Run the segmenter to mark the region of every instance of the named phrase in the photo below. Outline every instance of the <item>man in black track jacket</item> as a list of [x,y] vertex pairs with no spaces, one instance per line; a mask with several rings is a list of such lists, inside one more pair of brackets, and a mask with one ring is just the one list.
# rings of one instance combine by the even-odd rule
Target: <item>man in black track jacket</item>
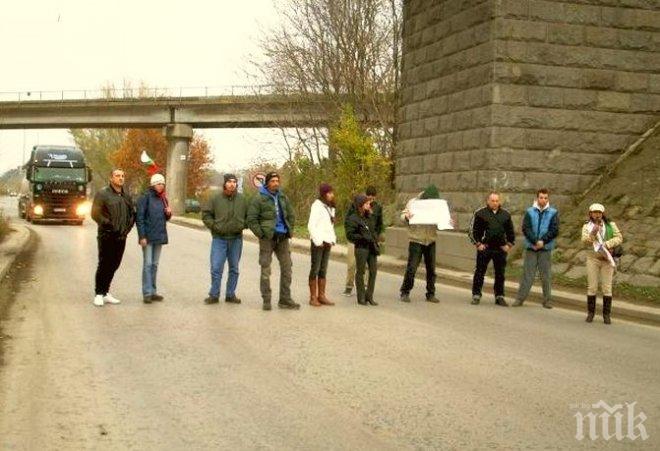
[[502,306],[508,306],[504,298],[504,286],[507,255],[515,243],[515,236],[513,224],[510,214],[500,206],[500,194],[492,191],[487,198],[487,206],[476,211],[473,217],[468,235],[477,250],[475,274],[473,278],[472,295],[472,304],[476,305],[480,303],[484,278],[489,262],[493,261],[495,276],[495,283],[494,288],[496,304]]
[[135,210],[132,199],[123,189],[125,177],[123,169],[113,169],[112,171],[109,185],[98,191],[94,198],[91,213],[91,217],[98,225],[97,239],[99,260],[95,278],[95,295],[93,305],[102,306],[106,303],[118,305],[121,301],[110,294],[109,289],[115,273],[121,263],[125,248],[127,236],[135,223]]

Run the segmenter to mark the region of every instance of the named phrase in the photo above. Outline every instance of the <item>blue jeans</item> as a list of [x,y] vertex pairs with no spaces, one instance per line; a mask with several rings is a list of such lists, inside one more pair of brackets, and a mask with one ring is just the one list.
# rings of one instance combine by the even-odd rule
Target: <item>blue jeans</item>
[[162,247],[162,244],[148,244],[143,248],[143,260],[142,283],[142,290],[143,296],[153,295],[157,293],[156,283],[157,269]]
[[235,296],[239,274],[239,263],[242,253],[243,242],[242,237],[231,239],[226,239],[215,237],[212,240],[210,259],[211,273],[211,285],[208,296],[215,297],[220,297],[220,286],[225,262],[228,261],[228,277],[225,296],[230,297]]

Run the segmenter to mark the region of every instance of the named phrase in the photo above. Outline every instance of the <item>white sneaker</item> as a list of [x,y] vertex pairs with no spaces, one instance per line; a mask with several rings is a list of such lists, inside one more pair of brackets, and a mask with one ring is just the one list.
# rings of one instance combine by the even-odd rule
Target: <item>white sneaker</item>
[[114,297],[109,293],[108,293],[104,296],[103,300],[108,303],[111,304],[120,304],[121,302],[122,301]]
[[97,295],[94,297],[93,304],[96,306],[103,306],[104,304],[104,302],[103,295]]

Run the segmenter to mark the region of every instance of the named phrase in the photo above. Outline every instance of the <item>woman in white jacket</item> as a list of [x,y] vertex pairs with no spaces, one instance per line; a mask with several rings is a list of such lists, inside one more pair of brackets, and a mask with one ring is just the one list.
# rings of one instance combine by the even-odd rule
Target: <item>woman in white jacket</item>
[[311,241],[311,267],[309,275],[310,306],[335,305],[325,296],[326,284],[326,274],[331,248],[336,242],[336,236],[334,228],[335,216],[334,189],[327,183],[322,183],[319,188],[319,197],[312,204],[308,222],[308,229]]

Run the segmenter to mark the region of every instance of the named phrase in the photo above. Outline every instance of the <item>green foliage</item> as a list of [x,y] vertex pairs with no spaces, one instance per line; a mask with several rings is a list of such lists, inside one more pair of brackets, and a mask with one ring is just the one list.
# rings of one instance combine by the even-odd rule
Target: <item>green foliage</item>
[[[393,166],[391,159],[381,154],[368,132],[362,128],[351,107],[347,106],[343,110],[339,120],[329,130],[330,157],[317,162],[312,161],[309,156],[301,151],[296,154],[280,168],[276,168],[266,163],[254,166],[251,171],[267,172],[273,170],[280,172],[283,189],[291,201],[295,211],[298,226],[305,228],[311,205],[319,194],[319,185],[324,182],[331,184],[334,188],[337,205],[338,226],[341,224],[354,195],[365,191],[368,186],[374,186],[378,193],[378,200],[385,208],[385,223],[389,225],[388,219],[393,216],[393,203],[394,193],[390,183]],[[249,186],[245,191],[246,196],[250,197],[256,194],[256,190]]]
[[352,107],[344,106],[338,124],[330,129],[329,144],[333,158],[333,179],[335,183],[335,190],[341,212],[345,212],[353,196],[358,193],[363,192],[371,185],[376,187],[380,202],[384,204],[390,202],[393,196],[393,191],[390,184],[393,162],[378,151],[373,139],[363,130],[356,117]]
[[113,129],[71,129],[69,131],[76,144],[83,152],[88,165],[92,168],[94,175],[93,183],[97,188],[103,186],[107,183],[112,166],[110,158],[121,146],[125,134],[125,130]]

